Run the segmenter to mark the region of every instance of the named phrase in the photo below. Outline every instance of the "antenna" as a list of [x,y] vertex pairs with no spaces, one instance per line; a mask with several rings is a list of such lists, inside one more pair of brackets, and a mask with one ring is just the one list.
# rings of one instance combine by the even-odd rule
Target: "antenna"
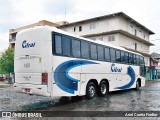
[[65,19],[64,19],[66,22],[66,0],[65,1]]

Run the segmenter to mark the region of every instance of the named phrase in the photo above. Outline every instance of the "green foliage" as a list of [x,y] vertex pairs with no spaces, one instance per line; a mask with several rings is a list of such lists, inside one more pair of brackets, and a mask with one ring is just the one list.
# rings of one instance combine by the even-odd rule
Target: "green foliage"
[[14,50],[12,48],[8,48],[3,54],[2,52],[2,56],[0,58],[0,73],[5,74],[13,73],[14,71]]

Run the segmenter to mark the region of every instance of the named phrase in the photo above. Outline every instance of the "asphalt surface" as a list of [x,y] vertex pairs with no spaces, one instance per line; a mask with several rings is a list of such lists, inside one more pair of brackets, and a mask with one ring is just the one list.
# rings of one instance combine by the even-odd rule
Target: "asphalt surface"
[[57,103],[53,106],[49,108],[47,108],[47,110],[60,111],[65,111],[69,110],[74,111],[160,111],[160,80],[156,80],[154,81],[147,81],[145,87],[139,88],[141,89],[137,91],[135,90],[134,89],[121,91],[111,92],[105,97],[97,97],[91,100],[88,100],[83,97],[61,97]]

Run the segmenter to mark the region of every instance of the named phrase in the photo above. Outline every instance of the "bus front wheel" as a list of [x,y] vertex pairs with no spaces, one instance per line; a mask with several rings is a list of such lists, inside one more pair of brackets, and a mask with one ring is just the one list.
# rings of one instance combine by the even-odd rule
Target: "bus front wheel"
[[96,95],[96,86],[93,82],[89,82],[86,88],[86,97],[89,99],[93,99]]
[[102,81],[99,86],[99,90],[100,96],[104,97],[105,96],[108,94],[108,86],[106,81]]

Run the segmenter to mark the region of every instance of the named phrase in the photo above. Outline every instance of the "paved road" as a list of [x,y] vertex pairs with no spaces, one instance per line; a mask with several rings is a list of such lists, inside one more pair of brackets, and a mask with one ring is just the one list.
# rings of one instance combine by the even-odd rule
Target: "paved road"
[[85,97],[74,97],[70,98],[68,97],[64,97],[60,98],[58,102],[53,106],[49,108],[46,109],[49,110],[53,110],[57,111],[57,110],[61,111],[65,110],[82,111],[139,111],[137,110],[146,111],[160,111],[160,80],[157,80],[153,81],[147,81],[145,87],[142,88],[138,91],[133,90],[135,89],[129,90],[114,92],[109,93],[109,95],[105,97],[97,97],[91,100],[87,100],[83,98]]
[[[8,103],[4,104],[4,103],[0,105],[0,110],[25,110],[27,107],[27,110],[33,110],[39,108],[38,110],[42,110],[61,111],[69,111],[67,110],[76,111],[160,111],[160,80],[157,80],[153,81],[147,81],[145,87],[142,88],[138,91],[133,90],[129,90],[114,92],[109,93],[109,95],[105,97],[97,97],[91,100],[88,100],[83,97],[63,97],[59,98],[59,97],[54,98],[50,98],[41,96],[31,95],[19,93],[15,93],[12,89],[13,88],[5,89],[1,89],[0,92],[0,98],[6,98],[10,100]],[[117,119],[123,120],[124,118],[119,118]],[[152,119],[160,119],[158,118],[152,117],[154,118]],[[114,118],[110,118],[111,120]],[[137,120],[137,118],[134,119]],[[149,119],[151,118],[146,118]]]

